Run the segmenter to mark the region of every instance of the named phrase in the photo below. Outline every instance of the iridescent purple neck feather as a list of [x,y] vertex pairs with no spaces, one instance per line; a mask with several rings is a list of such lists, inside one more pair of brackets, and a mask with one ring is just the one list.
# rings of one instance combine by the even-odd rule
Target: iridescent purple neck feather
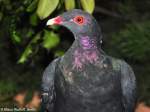
[[90,64],[88,63],[92,64],[96,63],[98,61],[100,52],[99,52],[97,48],[98,48],[96,38],[92,37],[94,38],[90,38],[89,36],[81,36],[78,41],[80,47],[76,48],[73,53],[73,60],[74,58],[73,65],[73,69],[81,70],[83,69],[85,65]]
[[82,49],[86,50],[91,49],[96,49],[97,48],[96,44],[96,40],[94,38],[90,38],[87,36],[83,37],[81,37],[80,40],[79,39]]

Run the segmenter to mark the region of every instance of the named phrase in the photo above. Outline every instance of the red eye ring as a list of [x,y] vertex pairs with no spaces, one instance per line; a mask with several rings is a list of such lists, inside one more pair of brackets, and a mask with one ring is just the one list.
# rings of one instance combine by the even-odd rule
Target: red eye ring
[[84,22],[84,17],[82,16],[77,16],[72,20],[76,23],[82,25]]

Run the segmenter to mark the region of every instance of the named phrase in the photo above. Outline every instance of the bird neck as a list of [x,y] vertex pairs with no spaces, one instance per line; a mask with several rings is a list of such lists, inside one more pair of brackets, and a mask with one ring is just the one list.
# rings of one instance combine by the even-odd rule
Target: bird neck
[[71,56],[73,60],[72,59],[73,63],[72,62],[73,66],[73,69],[82,70],[86,64],[87,65],[89,63],[93,64],[101,60],[101,58],[103,54],[103,52],[101,52],[100,43],[100,41],[98,45],[98,40],[97,42],[96,38],[91,38],[88,36],[82,36],[78,37],[77,39],[77,36],[73,44],[69,50],[68,51],[69,55]]
[[93,37],[94,38],[90,38],[89,36],[82,36],[78,38],[78,40],[79,38],[78,43],[81,48],[82,49],[84,50],[82,51],[93,51],[97,50],[100,46],[97,41],[97,39]]

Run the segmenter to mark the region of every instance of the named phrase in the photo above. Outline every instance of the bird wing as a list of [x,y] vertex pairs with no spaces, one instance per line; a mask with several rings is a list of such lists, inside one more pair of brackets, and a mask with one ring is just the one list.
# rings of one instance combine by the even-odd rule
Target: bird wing
[[122,61],[121,62],[121,82],[122,92],[123,98],[122,100],[125,111],[126,112],[134,112],[134,110],[136,99],[136,79],[134,73],[132,69],[126,62]]
[[49,111],[47,112],[53,112],[54,110],[55,99],[56,97],[55,88],[54,84],[55,86],[54,82],[55,84],[54,80],[55,82],[55,77],[58,72],[59,67],[58,66],[60,58],[58,58],[56,59],[48,65],[48,66],[45,70],[43,74],[42,81],[41,90],[42,88],[41,92],[42,102],[42,107],[41,107],[44,112],[47,111],[45,112]]

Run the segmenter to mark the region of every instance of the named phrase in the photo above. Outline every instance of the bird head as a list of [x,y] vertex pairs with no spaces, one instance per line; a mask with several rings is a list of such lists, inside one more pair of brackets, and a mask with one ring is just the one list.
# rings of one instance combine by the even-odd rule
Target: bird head
[[89,37],[98,37],[100,38],[101,36],[100,31],[101,33],[99,26],[96,21],[92,15],[84,11],[78,9],[75,9],[68,11],[54,18],[48,20],[47,22],[47,26],[54,25],[60,25],[66,27],[68,29],[74,34],[76,40],[79,36],[80,35],[85,35],[86,37],[87,33]]

